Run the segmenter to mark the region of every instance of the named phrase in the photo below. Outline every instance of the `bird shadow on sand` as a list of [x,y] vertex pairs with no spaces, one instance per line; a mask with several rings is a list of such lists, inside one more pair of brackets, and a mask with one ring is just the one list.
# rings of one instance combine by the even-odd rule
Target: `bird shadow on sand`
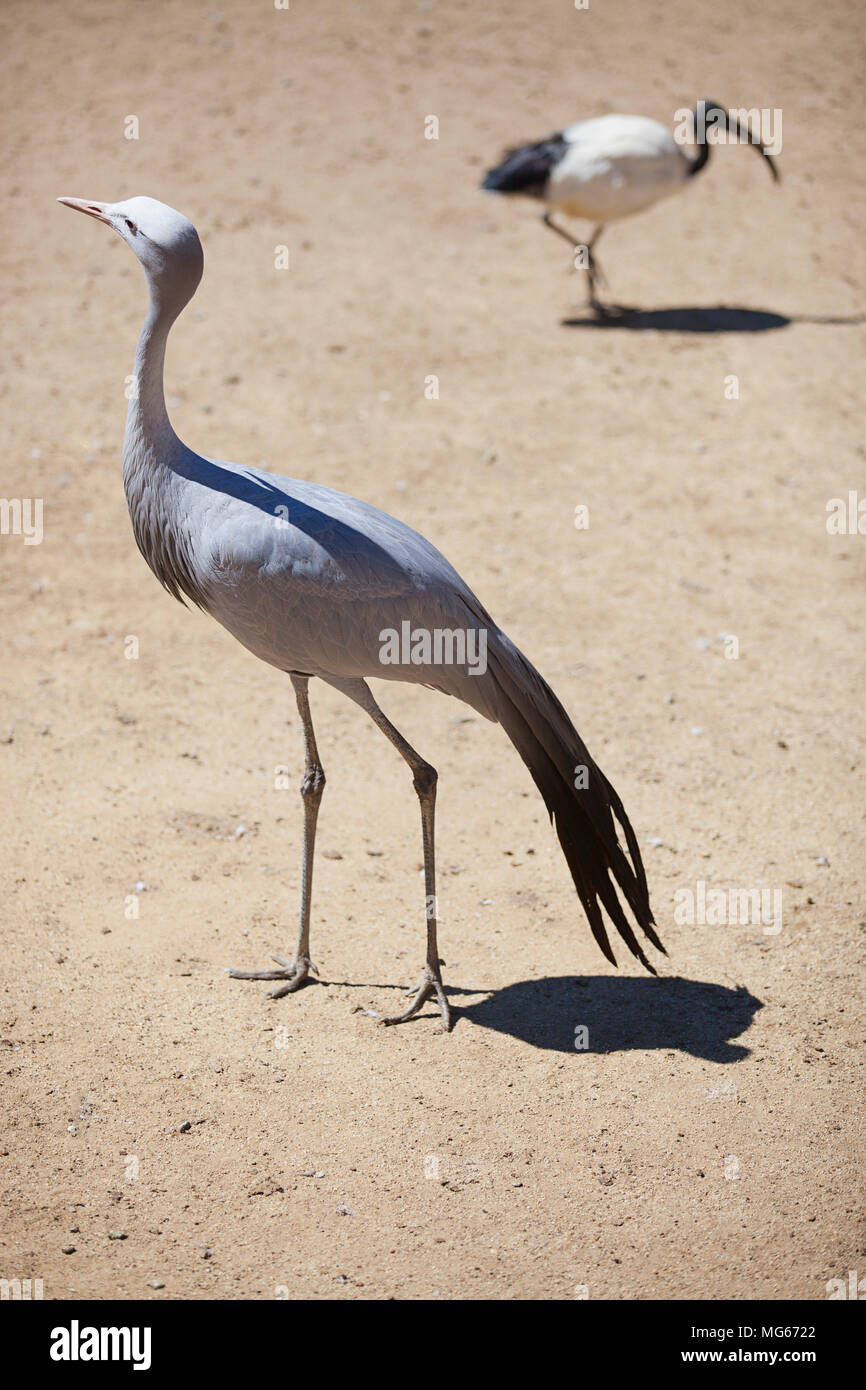
[[586,1051],[605,1054],[636,1049],[678,1050],[713,1062],[736,1062],[748,1056],[751,1049],[731,1041],[747,1030],[762,1002],[746,990],[676,977],[642,978],[599,976],[563,976],[521,981],[494,992],[479,1002],[454,1009],[455,1022],[462,1020],[514,1037],[540,1049],[571,1053],[582,1039],[575,1029],[585,1028]]
[[844,315],[787,315],[761,310],[722,305],[716,306],[687,306],[648,310],[621,306],[611,306],[611,312],[602,315],[590,312],[560,320],[563,327],[609,330],[679,332],[699,334],[755,333],[781,329],[796,324],[846,325],[853,326],[866,322],[866,314]]

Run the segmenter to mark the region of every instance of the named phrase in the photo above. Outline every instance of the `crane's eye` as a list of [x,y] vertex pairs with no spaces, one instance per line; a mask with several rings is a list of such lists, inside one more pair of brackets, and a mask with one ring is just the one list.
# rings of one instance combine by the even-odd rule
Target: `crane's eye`
[[137,234],[137,228],[133,222],[129,218],[124,218],[124,221],[127,228],[132,234]]

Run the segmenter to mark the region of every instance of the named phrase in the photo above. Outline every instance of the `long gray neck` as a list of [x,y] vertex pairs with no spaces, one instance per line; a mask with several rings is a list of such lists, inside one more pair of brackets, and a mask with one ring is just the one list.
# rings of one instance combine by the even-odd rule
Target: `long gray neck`
[[128,409],[123,455],[123,482],[136,542],[145,559],[164,587],[182,602],[185,596],[204,608],[208,601],[197,570],[188,526],[184,523],[184,492],[188,486],[185,462],[192,457],[176,435],[169,420],[164,399],[163,374],[166,343],[171,325],[188,297],[170,307],[160,307],[159,297],[151,287],[150,305],[138,342]]
[[170,423],[165,404],[163,378],[166,345],[169,331],[176,315],[163,307],[152,293],[148,312],[139,337],[130,389],[124,446],[124,473],[131,467],[153,467],[161,463],[168,464],[181,445]]

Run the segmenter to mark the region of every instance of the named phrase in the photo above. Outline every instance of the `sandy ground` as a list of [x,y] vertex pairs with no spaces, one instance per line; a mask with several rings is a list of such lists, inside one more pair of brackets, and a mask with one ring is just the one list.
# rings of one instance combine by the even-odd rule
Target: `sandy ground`
[[[3,1088],[0,1277],[42,1277],[46,1297],[289,1298],[825,1298],[827,1280],[866,1270],[861,1194],[863,871],[864,536],[827,534],[827,501],[866,487],[857,394],[862,389],[864,284],[861,89],[857,1],[737,3],[699,17],[692,4],[438,3],[147,5],[84,0],[77,7],[4,6],[3,495],[44,499],[44,541],[0,536],[3,596],[2,716]],[[438,769],[441,944],[457,1026],[444,1036],[434,1009],[404,1029],[381,1029],[355,1008],[391,1008],[423,963],[423,906],[416,804],[405,767],[359,710],[321,685],[311,691],[328,782],[320,822],[312,943],[323,981],[279,1002],[223,973],[230,964],[255,969],[294,938],[300,838],[301,735],[288,682],[161,591],[134,548],[119,473],[127,375],[145,298],[140,270],[117,238],[52,203],[58,193],[115,200],[142,192],[171,203],[194,219],[206,248],[206,278],[170,341],[167,390],[177,431],[200,451],[326,482],[393,511],[436,541],[552,683],[624,800],[644,847],[656,915],[670,954],[657,981],[628,959],[611,969],[594,946],[534,786],[501,731],[434,693],[379,685],[385,709]],[[586,321],[581,280],[532,207],[479,195],[477,179],[505,145],[611,109],[672,119],[699,96],[784,111],[780,187],[749,150],[721,149],[688,192],[606,233],[602,262],[615,295],[646,312],[608,330]],[[780,891],[782,927],[678,923],[675,893],[698,886]],[[275,246],[289,247],[290,270],[274,269]]]

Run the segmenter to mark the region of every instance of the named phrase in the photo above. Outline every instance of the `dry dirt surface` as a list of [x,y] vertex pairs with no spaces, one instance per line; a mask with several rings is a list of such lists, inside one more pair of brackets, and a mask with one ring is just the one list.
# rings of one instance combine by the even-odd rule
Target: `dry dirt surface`
[[[737,2],[699,16],[693,4],[372,0],[368,3],[31,3],[3,6],[2,496],[44,500],[42,543],[2,534],[2,1090],[0,1277],[42,1278],[46,1298],[826,1299],[828,1280],[866,1274],[862,1204],[864,868],[864,535],[828,533],[827,502],[866,487],[860,402],[865,330],[861,7],[857,0]],[[138,265],[116,236],[52,202],[58,194],[116,200],[144,192],[183,210],[205,243],[206,277],[168,347],[167,392],[176,430],[201,452],[327,483],[392,511],[436,542],[552,684],[624,801],[644,849],[655,913],[669,953],[656,980],[628,958],[612,969],[595,948],[537,791],[501,730],[434,692],[376,682],[387,713],[438,769],[441,945],[457,1026],[445,1036],[433,1006],[404,1028],[382,1029],[362,1010],[391,1008],[420,973],[424,947],[420,831],[408,769],[358,708],[318,682],[310,690],[328,783],[319,824],[312,945],[322,980],[279,1002],[224,971],[258,967],[294,941],[299,876],[301,736],[289,681],[161,591],[134,546],[119,473],[126,385],[146,293]],[[663,119],[704,97],[784,113],[778,187],[749,149],[721,148],[686,192],[606,232],[602,261],[614,295],[642,311],[609,328],[588,320],[567,247],[539,226],[537,208],[478,193],[479,178],[506,146],[610,110]],[[780,893],[774,919],[689,924],[682,906],[701,890]]]

